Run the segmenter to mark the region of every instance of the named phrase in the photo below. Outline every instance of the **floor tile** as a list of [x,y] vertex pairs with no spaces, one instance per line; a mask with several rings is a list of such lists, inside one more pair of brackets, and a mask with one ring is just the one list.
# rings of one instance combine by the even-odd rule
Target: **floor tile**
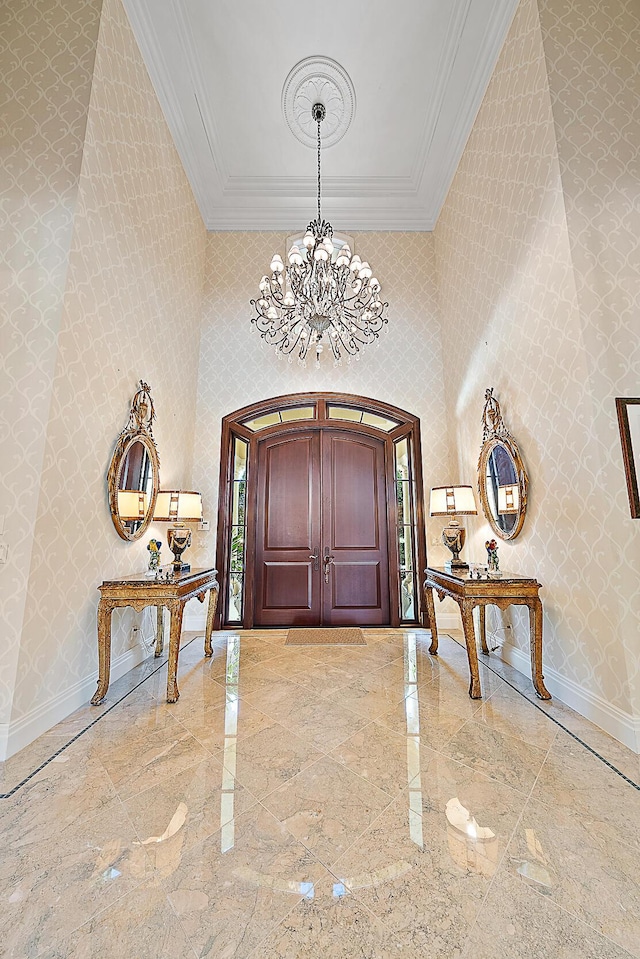
[[332,759],[325,757],[312,765],[267,797],[263,803],[283,824],[328,867],[351,845],[390,801],[389,796]]
[[250,959],[308,959],[319,956],[329,959],[387,959],[403,954],[394,948],[391,952],[385,945],[389,934],[376,919],[354,897],[337,890],[335,884],[318,884],[321,888],[316,890],[314,897],[302,900],[252,954]]
[[516,737],[507,735],[472,719],[467,722],[442,748],[443,753],[460,762],[477,769],[525,794],[530,792],[542,767],[547,753],[546,749],[531,745]]
[[229,695],[225,706],[202,706],[198,709],[191,709],[180,717],[180,724],[206,749],[217,756],[229,743],[229,738],[243,739],[275,724],[273,719],[251,705],[248,701]]
[[143,884],[131,893],[97,915],[78,929],[65,941],[58,946],[45,945],[42,951],[37,953],[37,959],[93,959],[97,956],[129,957],[137,959],[196,959],[197,954],[189,942],[162,889]]
[[[370,723],[344,741],[329,753],[332,758],[348,767],[352,771],[388,794],[391,799],[405,791],[408,785],[415,777],[420,769],[417,762],[420,746],[415,736],[397,733],[381,725]],[[421,748],[426,752],[433,753],[425,747]]]
[[508,868],[510,873],[569,912],[586,922],[635,956],[640,956],[640,904],[639,851],[636,846],[606,838],[594,821],[586,821],[570,808],[529,801],[526,806],[508,850]]
[[429,697],[422,687],[403,699],[389,711],[376,718],[375,723],[385,727],[401,735],[417,737],[417,745],[439,750],[463,727],[467,720],[467,716],[456,712],[456,703],[449,706],[440,702],[437,697]]
[[523,879],[505,875],[493,884],[468,939],[462,955],[463,959],[520,959],[555,957],[566,959],[629,959],[629,953],[591,927],[555,905],[549,898],[534,891]]
[[160,876],[170,875],[180,863],[182,856],[195,845],[218,831],[222,831],[222,841],[234,820],[256,804],[257,798],[239,782],[217,759],[208,758],[182,771],[178,776],[170,778],[126,800],[123,804],[136,831],[138,843],[143,847]]
[[288,729],[295,730],[298,735],[322,751],[328,752],[363,726],[367,725],[369,720],[347,708],[332,696],[325,698],[308,694],[297,698],[290,703],[274,709],[273,712]]
[[592,824],[606,840],[629,844],[637,851],[640,862],[640,791],[609,770],[607,766],[564,733],[560,731],[544,763],[532,794],[532,798],[569,809],[577,816]]
[[415,956],[454,956],[458,954],[499,866],[525,801],[518,793],[474,770],[436,755],[410,789],[393,801],[341,857],[330,868],[341,884],[368,907],[384,925],[416,949]]
[[185,855],[179,867],[164,883],[170,903],[198,956],[207,959],[248,956],[289,913],[300,900],[312,894],[316,882],[327,878],[327,872],[309,852],[281,823],[262,807],[258,806],[236,819],[234,831],[223,850],[218,835],[212,836]]
[[222,761],[229,772],[235,776],[237,780],[260,800],[322,757],[323,753],[306,741],[278,724],[275,724],[257,732],[252,736],[228,744],[221,757]]
[[19,959],[35,956],[46,946],[58,947],[77,928],[106,906],[131,893],[153,870],[144,849],[137,844],[133,825],[119,801],[115,800],[94,819],[60,829],[52,828],[48,837],[40,842],[14,845],[10,858],[5,856],[0,867],[0,899],[3,903],[0,931],[3,944],[3,956]]
[[490,697],[482,701],[480,707],[474,715],[474,721],[512,737],[518,738],[531,745],[546,749],[550,747],[558,732],[558,727],[533,705],[527,702],[520,694],[508,689],[498,689],[491,693]]

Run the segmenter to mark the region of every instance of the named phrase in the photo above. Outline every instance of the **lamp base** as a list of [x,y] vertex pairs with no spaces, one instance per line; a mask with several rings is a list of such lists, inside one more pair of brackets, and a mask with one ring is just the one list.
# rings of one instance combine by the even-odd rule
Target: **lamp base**
[[444,562],[444,569],[450,572],[469,570],[469,564],[459,559],[453,559]]
[[174,574],[179,574],[189,572],[191,568],[190,564],[179,561],[172,563],[172,570]]

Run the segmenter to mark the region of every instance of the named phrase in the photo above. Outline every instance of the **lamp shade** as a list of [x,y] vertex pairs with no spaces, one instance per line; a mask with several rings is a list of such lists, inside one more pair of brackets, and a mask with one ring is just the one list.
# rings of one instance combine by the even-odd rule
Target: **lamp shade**
[[517,514],[519,510],[519,487],[517,484],[498,486],[498,514]]
[[202,501],[201,494],[193,491],[162,490],[158,493],[153,521],[179,522],[200,521],[202,517]]
[[448,486],[444,487],[432,488],[430,495],[430,515],[434,516],[455,514],[466,515],[475,515],[477,511],[472,486]]
[[120,520],[124,522],[141,522],[146,518],[149,502],[148,496],[145,492],[133,490],[117,490],[117,500],[118,512]]

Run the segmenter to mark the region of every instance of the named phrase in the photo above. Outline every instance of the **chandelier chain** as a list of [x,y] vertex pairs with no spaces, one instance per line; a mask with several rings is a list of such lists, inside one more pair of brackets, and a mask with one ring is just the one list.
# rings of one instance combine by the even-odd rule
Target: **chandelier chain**
[[321,119],[318,115],[317,122],[317,140],[318,160],[317,164],[318,170],[318,174],[317,187],[318,195],[317,199],[318,203],[318,221],[321,222],[321,136],[320,129]]

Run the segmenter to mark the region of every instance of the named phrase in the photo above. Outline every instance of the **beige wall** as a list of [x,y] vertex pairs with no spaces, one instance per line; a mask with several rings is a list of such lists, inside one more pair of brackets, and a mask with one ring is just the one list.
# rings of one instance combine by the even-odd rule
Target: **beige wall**
[[620,446],[614,403],[615,396],[640,396],[640,151],[640,73],[637,66],[640,47],[640,4],[635,0],[620,0],[614,4],[603,4],[597,0],[574,0],[570,3],[540,0],[539,8],[581,322],[588,359],[590,389],[593,400],[593,431],[597,437],[600,460],[597,481],[598,511],[603,539],[614,543],[614,556],[608,573],[606,602],[625,653],[633,711],[640,725],[640,522],[630,520],[627,493],[621,469]]
[[[364,350],[361,361],[337,368],[326,354],[318,371],[311,362],[306,369],[277,356],[274,350],[265,346],[257,332],[250,332],[250,297],[256,297],[258,284],[276,250],[284,256],[286,235],[275,233],[211,233],[208,240],[197,413],[198,453],[194,467],[195,487],[203,492],[205,512],[212,522],[212,533],[200,537],[203,561],[214,563],[220,448],[221,417],[247,404],[273,396],[302,391],[337,391],[373,397],[408,410],[420,417],[426,487],[450,482],[450,449],[444,423],[442,360],[437,309],[433,239],[432,234],[364,233],[355,236],[355,250],[370,261],[382,286],[383,297],[389,301],[390,331]],[[443,547],[435,547],[434,556],[442,558]]]
[[51,392],[83,148],[101,6],[101,0],[35,0],[29,3],[0,2],[0,59],[4,106],[0,164],[3,214],[0,260],[0,354],[1,358],[0,405],[0,516],[4,517],[4,532],[0,538],[10,546],[9,562],[0,568],[0,751],[2,726],[9,722],[25,606]]
[[[549,673],[563,681],[563,693],[598,721],[626,731],[629,743],[636,736],[640,706],[630,682],[638,668],[637,625],[640,528],[629,519],[613,400],[615,395],[637,393],[637,300],[633,300],[630,194],[637,190],[631,167],[612,192],[605,131],[593,138],[586,100],[603,79],[585,53],[584,18],[575,11],[595,4],[547,2],[548,32],[542,32],[536,0],[522,0],[488,89],[435,232],[449,422],[462,473],[473,477],[481,441],[480,418],[485,387],[494,386],[508,424],[520,445],[531,479],[531,497],[524,531],[514,543],[500,545],[503,568],[536,574],[544,586],[545,657]],[[613,88],[604,100],[614,99],[624,83],[616,63],[617,45],[613,39],[607,49]],[[478,519],[470,548],[470,558],[480,560],[489,528]],[[522,616],[496,622],[515,624],[511,642],[525,652],[528,638]],[[640,140],[640,127],[628,124],[635,107],[626,96],[626,136]],[[594,260],[595,250],[607,251],[614,243],[622,255]],[[561,10],[567,21],[555,30],[551,10]],[[612,196],[615,216],[596,197]],[[628,569],[621,571],[619,542],[623,542]],[[598,18],[590,27],[592,42],[603,25]],[[556,39],[555,59],[547,54],[550,37]],[[628,10],[626,28],[638,31]]]
[[[12,694],[11,723],[19,729],[51,702],[85,693],[87,681],[96,670],[96,630],[97,587],[104,578],[144,570],[147,560],[146,541],[131,545],[119,540],[112,525],[106,500],[106,471],[119,432],[126,424],[130,400],[141,377],[151,385],[157,412],[154,431],[160,455],[161,481],[166,486],[191,483],[202,286],[206,233],[120,1],[104,0],[97,44],[67,274],[59,326],[50,342],[51,381],[42,387],[47,407],[39,425],[43,440],[42,467],[37,477],[37,511],[26,582],[19,583],[25,599],[15,684]],[[135,644],[131,637],[132,612],[116,612],[114,657]],[[22,393],[22,382],[15,380],[16,393]],[[13,441],[22,454],[20,435]],[[163,540],[166,529],[156,529]]]

